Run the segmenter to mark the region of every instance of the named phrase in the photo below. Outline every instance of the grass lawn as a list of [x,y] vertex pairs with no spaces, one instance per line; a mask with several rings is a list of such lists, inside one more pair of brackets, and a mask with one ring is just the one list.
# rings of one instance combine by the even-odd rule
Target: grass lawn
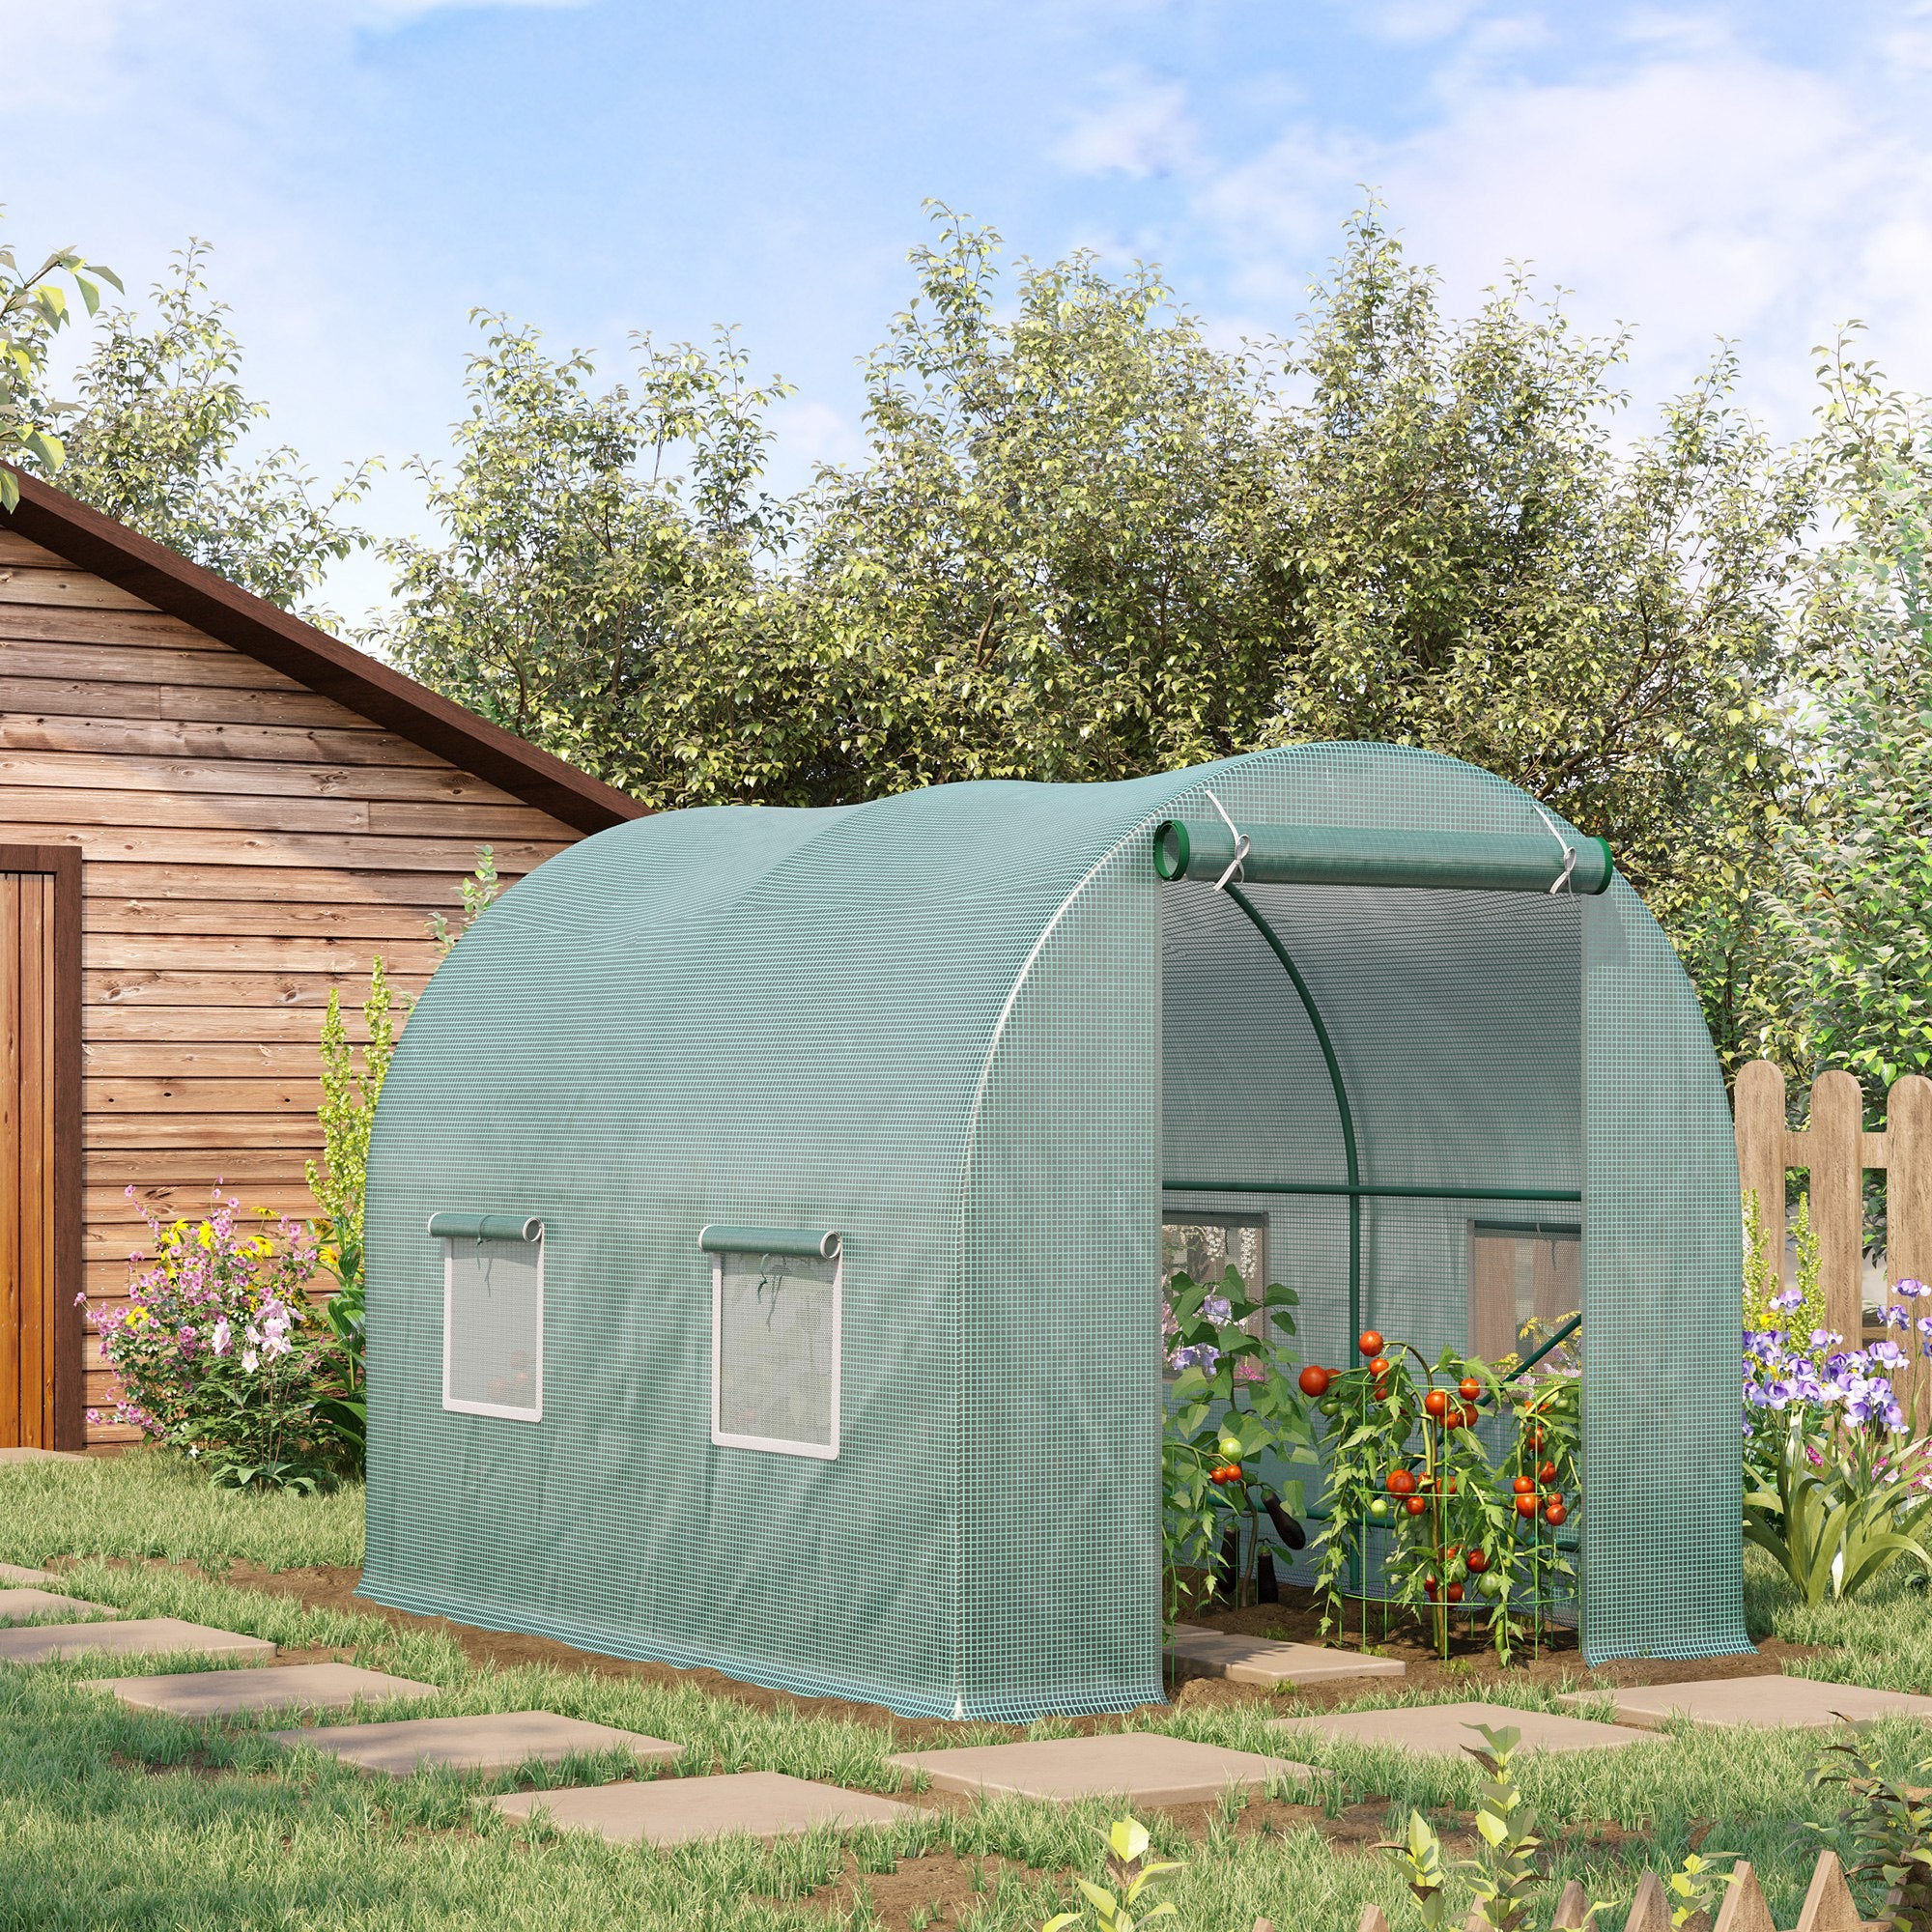
[[[0,1668],[0,1928],[99,1932],[111,1928],[564,1928],[921,1926],[968,1922],[988,1932],[1037,1925],[1068,1903],[1073,1871],[1095,1875],[1106,1809],[1015,1802],[932,1808],[902,1827],[758,1846],[743,1841],[652,1853],[502,1821],[475,1802],[484,1793],[546,1780],[426,1772],[401,1783],[378,1782],[311,1754],[289,1756],[249,1726],[212,1728],[128,1711],[79,1685],[99,1663]],[[171,1458],[132,1454],[113,1460],[0,1467],[0,1561],[72,1560],[65,1587],[137,1614],[176,1614],[439,1685],[441,1696],[410,1712],[426,1716],[541,1707],[681,1743],[684,1771],[764,1769],[882,1792],[895,1789],[887,1727],[757,1709],[695,1688],[553,1669],[476,1666],[444,1636],[213,1581],[234,1561],[273,1569],[360,1562],[360,1492],[318,1499],[219,1493]],[[1798,1821],[1829,1816],[1830,1801],[1809,1788],[1818,1742],[1804,1734],[1681,1731],[1621,1751],[1525,1759],[1523,1785],[1550,1829],[1553,1879],[1579,1877],[1591,1897],[1616,1901],[1612,1931],[1645,1863],[1670,1869],[1698,1823],[1714,1820],[1705,1848],[1750,1858],[1781,1926],[1794,1923],[1815,1851]],[[1339,1775],[1328,1794],[1288,1787],[1247,1804],[1150,1817],[1158,1844],[1186,1864],[1165,1889],[1188,1932],[1245,1932],[1259,1914],[1292,1932],[1351,1932],[1364,1901],[1378,1900],[1399,1931],[1417,1922],[1388,1856],[1330,1846],[1322,1815],[1366,1805],[1393,1831],[1413,1804],[1460,1828],[1477,1785],[1474,1767],[1339,1745],[1309,1752]],[[1883,1587],[1853,1605],[1805,1613],[1766,1575],[1749,1579],[1753,1631],[1834,1648],[1806,1666],[1815,1675],[1889,1688],[1932,1690],[1932,1605],[1925,1595]],[[1264,1720],[1296,1708],[1283,1700],[1170,1713],[1157,1727],[1247,1749],[1271,1749]],[[1874,1735],[1896,1770],[1932,1751],[1915,1725],[1885,1724]],[[548,1782],[601,1782],[619,1766],[593,1759],[545,1774]],[[108,1560],[151,1557],[196,1565],[206,1576]],[[1523,1688],[1512,1700],[1547,1707],[1549,1692]],[[961,1744],[1008,1734],[957,1725]]]

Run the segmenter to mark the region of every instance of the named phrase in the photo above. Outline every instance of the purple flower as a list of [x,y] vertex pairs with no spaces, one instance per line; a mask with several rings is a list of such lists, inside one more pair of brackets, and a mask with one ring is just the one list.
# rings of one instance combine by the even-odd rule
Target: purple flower
[[1771,1297],[1769,1301],[1769,1307],[1786,1312],[1794,1310],[1801,1306],[1804,1298],[1802,1292],[1796,1288],[1786,1288]]
[[1226,1324],[1232,1318],[1232,1305],[1229,1297],[1214,1295],[1206,1296],[1201,1306],[1203,1315],[1210,1321],[1218,1325]]

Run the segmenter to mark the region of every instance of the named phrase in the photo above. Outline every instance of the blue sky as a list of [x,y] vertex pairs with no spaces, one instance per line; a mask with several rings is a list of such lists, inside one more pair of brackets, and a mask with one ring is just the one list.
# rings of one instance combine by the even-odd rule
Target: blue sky
[[[215,244],[211,278],[236,310],[251,388],[273,406],[273,430],[323,469],[376,452],[391,466],[364,514],[384,532],[421,526],[420,501],[401,460],[446,446],[474,306],[510,310],[620,373],[631,328],[677,339],[738,322],[755,365],[798,385],[781,416],[783,477],[857,448],[857,360],[909,292],[904,259],[933,196],[998,227],[1016,251],[1153,258],[1218,334],[1289,331],[1363,183],[1464,305],[1515,257],[1568,287],[1586,326],[1637,325],[1631,386],[1645,405],[1690,377],[1721,335],[1742,344],[1747,399],[1781,432],[1801,428],[1810,405],[1810,346],[1853,315],[1897,380],[1932,388],[1932,4],[1624,6],[1608,0],[900,0],[440,4],[409,0],[0,0],[0,196],[17,247],[75,242],[142,288],[190,233]],[[350,565],[330,596],[352,617],[384,588],[379,565]]]

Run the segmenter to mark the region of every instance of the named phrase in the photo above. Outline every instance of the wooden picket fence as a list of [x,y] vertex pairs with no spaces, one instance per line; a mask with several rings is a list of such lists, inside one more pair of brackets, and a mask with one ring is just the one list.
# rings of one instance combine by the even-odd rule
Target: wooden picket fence
[[[1837,1857],[1830,1851],[1821,1853],[1794,1932],[1879,1932],[1889,1920],[1861,1921]],[[1778,1932],[1763,1892],[1747,1861],[1736,1863],[1712,1932]],[[1644,1873],[1622,1932],[1673,1932],[1671,1902],[1663,1884],[1654,1872]],[[1614,1932],[1614,1918],[1592,1914],[1587,1896],[1578,1882],[1571,1881],[1565,1888],[1551,1920],[1551,1932],[1573,1932],[1594,1925],[1598,1932]],[[1357,1932],[1389,1932],[1388,1920],[1378,1906],[1370,1903],[1363,1911]],[[1493,1932],[1487,1916],[1477,1906],[1467,1918],[1463,1932]],[[1254,1932],[1273,1931],[1267,1920],[1258,1920]]]
[[[1783,1236],[1788,1169],[1808,1171],[1811,1227],[1819,1246],[1820,1279],[1828,1324],[1857,1347],[1862,1324],[1863,1175],[1873,1169],[1886,1174],[1888,1280],[1932,1280],[1932,1078],[1905,1075],[1889,1089],[1884,1130],[1864,1131],[1861,1085],[1848,1072],[1828,1070],[1813,1082],[1805,1129],[1787,1128],[1785,1081],[1774,1064],[1752,1061],[1741,1069],[1735,1087],[1734,1122],[1742,1185],[1759,1201],[1767,1261],[1788,1280],[1789,1261]],[[1914,1351],[1914,1369],[1893,1382],[1919,1429],[1932,1428],[1932,1365]],[[1932,1314],[1932,1303],[1906,1304],[1912,1315]]]

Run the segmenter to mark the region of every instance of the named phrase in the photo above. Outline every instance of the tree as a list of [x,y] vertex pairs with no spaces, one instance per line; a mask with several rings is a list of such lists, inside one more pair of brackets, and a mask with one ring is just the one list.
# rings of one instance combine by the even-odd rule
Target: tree
[[1816,556],[1803,620],[1819,672],[1809,692],[1819,809],[1811,819],[1791,826],[1778,845],[1779,874],[1765,898],[1797,1027],[1794,1059],[1849,1069],[1861,1080],[1873,1114],[1881,1113],[1889,1086],[1904,1073],[1932,1071],[1932,405],[1890,389],[1874,364],[1853,360],[1850,337],[1841,337],[1820,368],[1825,393],[1815,449],[1838,534]]
[[102,316],[100,337],[78,374],[78,403],[59,407],[68,458],[60,481],[70,494],[282,608],[297,609],[322,583],[328,568],[369,541],[338,515],[361,497],[370,466],[363,465],[323,497],[292,449],[275,445],[243,462],[243,440],[270,413],[265,404],[247,399],[239,382],[242,349],[228,324],[226,305],[211,299],[203,275],[206,247],[196,242],[175,255],[171,276],[151,290],[156,314],[149,327],[126,308]]
[[994,233],[954,224],[943,210],[938,243],[913,252],[920,292],[866,368],[869,459],[859,468],[825,470],[799,511],[804,539],[795,588],[826,707],[837,724],[829,798],[857,798],[963,778],[1110,779],[1215,757],[1255,744],[1272,712],[1283,640],[1274,539],[1288,478],[1271,418],[1277,400],[1256,359],[1214,350],[1151,269],[1112,283],[1085,253],[1043,270],[1022,263],[1003,320]]
[[549,358],[537,331],[484,313],[485,344],[468,365],[470,414],[457,426],[454,474],[417,462],[448,541],[389,545],[400,609],[370,639],[421,680],[655,806],[782,796],[802,758],[790,740],[784,652],[770,649],[770,626],[787,624],[784,585],[764,579],[759,564],[783,539],[787,511],[758,489],[768,433],[758,412],[784,389],[749,384],[742,355],[726,333],[709,354],[682,344],[662,350],[641,336],[639,388],[592,391],[588,357]]
[[829,805],[957,779],[1104,780],[1310,738],[1378,739],[1431,748],[1495,770],[1607,839],[1692,964],[1726,1057],[1747,1052],[1769,1024],[1760,894],[1804,785],[1782,699],[1795,664],[1787,612],[1813,500],[1806,463],[1772,446],[1730,399],[1737,367],[1727,353],[1641,437],[1620,439],[1622,337],[1587,339],[1517,273],[1460,324],[1372,208],[1355,217],[1295,341],[1216,347],[1149,268],[1111,277],[1088,255],[1001,274],[998,236],[937,211],[938,234],[913,256],[917,292],[865,369],[867,454],[781,501],[762,490],[767,410],[783,388],[749,384],[734,340],[646,354],[639,391],[590,392],[588,360],[549,361],[533,332],[488,316],[454,475],[432,494],[448,541],[395,549],[404,611],[384,641],[414,674],[659,806],[726,801]]
[[36,468],[48,474],[61,469],[66,452],[56,426],[61,408],[49,402],[43,391],[46,357],[52,336],[71,320],[71,312],[58,276],[71,279],[90,317],[99,309],[102,280],[119,290],[122,284],[111,270],[87,262],[71,248],[56,249],[33,271],[20,270],[13,247],[0,243],[0,511],[11,511],[19,501],[18,485],[6,464]]

